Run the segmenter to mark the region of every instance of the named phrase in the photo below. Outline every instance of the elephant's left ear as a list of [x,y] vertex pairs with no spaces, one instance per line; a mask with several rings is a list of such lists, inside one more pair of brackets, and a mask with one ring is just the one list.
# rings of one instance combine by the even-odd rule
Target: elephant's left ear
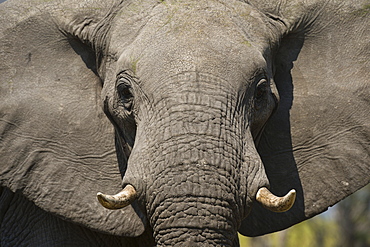
[[297,199],[292,209],[284,213],[272,213],[255,203],[249,216],[243,221],[240,231],[243,235],[256,236],[284,229],[320,213],[368,183],[370,179],[369,147],[370,133],[370,83],[369,64],[370,18],[368,1],[345,1],[339,6],[334,6],[339,1],[335,1],[316,9],[317,14],[310,13],[297,24],[296,28],[283,37],[275,62],[276,73],[274,78],[280,95],[280,103],[276,112],[268,123],[262,136],[258,150],[262,158],[271,186],[271,191],[279,195],[283,195],[293,188],[297,190]]
[[[113,127],[103,112],[100,101],[101,82],[97,74],[95,62],[95,54],[91,49],[76,38],[61,32],[45,6],[54,2],[36,1],[10,1],[0,5],[0,79],[1,83],[0,130],[0,186],[7,187],[12,191],[20,192],[28,199],[44,210],[65,219],[101,232],[123,236],[137,236],[143,233],[146,220],[139,210],[134,210],[135,205],[116,211],[107,210],[100,205],[96,197],[98,190],[113,194],[121,189],[121,175],[118,168],[114,142],[114,132]],[[72,11],[75,7],[69,6],[65,9]],[[43,6],[36,6],[36,2],[41,2]],[[90,9],[99,9],[90,5]],[[61,6],[50,6],[54,9]]]

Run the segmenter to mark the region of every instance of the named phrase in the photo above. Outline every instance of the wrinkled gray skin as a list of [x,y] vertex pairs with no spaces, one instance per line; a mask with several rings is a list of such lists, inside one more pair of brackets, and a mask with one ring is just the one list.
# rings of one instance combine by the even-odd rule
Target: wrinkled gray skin
[[[0,5],[0,76],[1,80],[0,143],[0,182],[3,187],[0,202],[0,246],[120,246],[238,246],[237,231],[245,235],[256,236],[283,229],[318,214],[369,182],[369,1],[236,1],[232,0],[188,1],[136,1],[132,0],[80,1],[9,1]],[[268,211],[255,202],[256,191],[263,186],[269,186],[276,195],[283,195],[293,188],[297,190],[297,199],[292,209],[280,214]],[[120,210],[108,210],[99,205],[95,195],[98,191],[114,194],[125,184],[132,184],[140,195],[132,205]]]

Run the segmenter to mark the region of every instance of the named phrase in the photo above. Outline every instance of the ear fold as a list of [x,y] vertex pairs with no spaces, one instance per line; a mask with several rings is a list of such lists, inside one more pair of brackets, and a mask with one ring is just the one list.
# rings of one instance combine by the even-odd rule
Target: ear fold
[[1,61],[0,65],[1,95],[0,128],[1,132],[0,145],[0,184],[13,191],[21,191],[23,195],[44,210],[57,215],[65,219],[99,231],[122,236],[137,236],[143,233],[146,220],[142,214],[132,206],[116,211],[107,210],[98,203],[95,195],[99,191],[114,193],[121,185],[121,176],[118,168],[114,142],[114,133],[113,128],[101,109],[100,102],[101,82],[96,73],[95,56],[91,49],[72,37],[67,37],[60,32],[49,15],[41,13],[24,16],[27,11],[21,8],[13,8],[5,4],[0,10],[1,21],[4,25],[0,31],[0,51]]
[[271,186],[271,190],[276,194],[283,195],[292,188],[297,189],[297,200],[292,209],[287,212],[278,214],[270,212],[257,204],[254,205],[250,215],[243,221],[240,231],[243,235],[256,236],[283,229],[320,213],[368,183],[370,179],[369,152],[370,123],[369,88],[369,33],[370,27],[368,6],[359,2],[344,4],[339,7],[330,4],[321,9],[320,15],[300,32],[290,33],[283,38],[275,63],[276,69],[275,80],[280,96],[280,103],[277,111],[268,123],[262,136],[258,150],[262,158]]

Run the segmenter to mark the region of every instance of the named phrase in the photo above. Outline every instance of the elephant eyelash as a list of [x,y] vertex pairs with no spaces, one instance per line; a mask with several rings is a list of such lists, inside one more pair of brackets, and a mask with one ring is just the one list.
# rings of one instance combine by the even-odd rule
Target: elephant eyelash
[[116,78],[117,84],[116,82],[117,86],[119,83],[126,82],[129,84],[131,84],[134,80],[134,78],[132,77],[128,71],[121,71],[121,72],[117,74]]

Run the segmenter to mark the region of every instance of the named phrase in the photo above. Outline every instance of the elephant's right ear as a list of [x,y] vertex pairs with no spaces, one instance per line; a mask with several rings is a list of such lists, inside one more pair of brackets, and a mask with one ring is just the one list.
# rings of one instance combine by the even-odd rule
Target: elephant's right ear
[[[370,16],[368,1],[358,1],[333,1],[315,6],[310,6],[293,28],[283,37],[275,62],[276,73],[274,78],[280,95],[280,102],[277,110],[267,124],[258,148],[271,186],[271,191],[278,195],[283,195],[293,188],[297,190],[297,199],[292,209],[284,213],[271,213],[258,204],[254,205],[250,214],[243,222],[240,231],[243,235],[256,236],[286,228],[320,213],[368,183],[370,179],[369,149],[370,131],[370,104],[369,66]],[[288,8],[292,6],[304,6],[303,2],[290,1]],[[287,18],[296,11],[291,9],[283,14],[281,18]]]
[[43,6],[34,7],[30,2],[10,1],[0,4],[0,71],[1,89],[0,128],[1,132],[0,143],[0,185],[14,191],[19,191],[28,199],[44,210],[65,219],[101,232],[123,236],[137,236],[143,233],[146,222],[145,216],[133,205],[121,210],[113,211],[103,208],[96,199],[96,192],[101,191],[114,194],[121,186],[121,175],[118,168],[114,142],[114,129],[102,111],[100,96],[102,85],[96,70],[95,55],[93,50],[76,38],[60,31],[50,14]]

